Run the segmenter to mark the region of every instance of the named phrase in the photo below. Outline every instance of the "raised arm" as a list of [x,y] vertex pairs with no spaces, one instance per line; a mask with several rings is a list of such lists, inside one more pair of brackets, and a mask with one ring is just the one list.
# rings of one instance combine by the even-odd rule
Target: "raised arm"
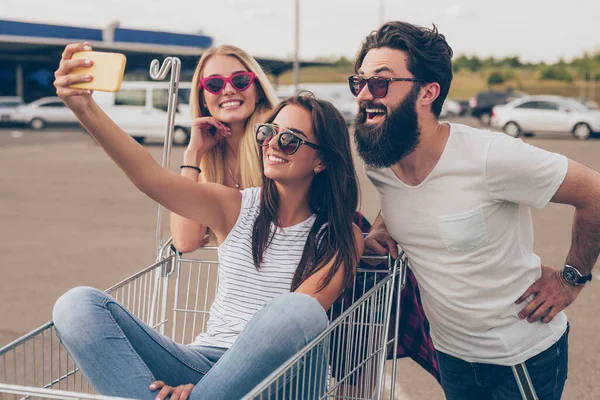
[[92,50],[87,43],[68,45],[63,53],[59,69],[55,72],[57,94],[74,113],[81,123],[109,156],[121,169],[137,188],[168,209],[180,215],[204,224],[214,230],[218,237],[224,238],[234,224],[239,214],[241,202],[241,192],[216,184],[198,184],[160,167],[147,150],[116,125],[93,100],[90,91],[70,88],[71,84],[90,81],[93,77],[69,74],[74,68],[87,66],[86,60],[71,60],[73,53],[80,51]]
[[[301,284],[294,292],[312,295],[322,306],[326,311],[330,308],[343,291],[344,274],[344,270],[343,266],[340,267],[327,286],[323,289],[319,290],[321,283],[333,265],[335,260],[333,258],[326,266],[312,275]],[[355,242],[357,246],[357,254],[360,259],[364,249],[364,242],[363,235],[359,228],[353,224],[353,233],[355,238]],[[353,269],[356,270],[359,260],[356,260],[356,264]]]

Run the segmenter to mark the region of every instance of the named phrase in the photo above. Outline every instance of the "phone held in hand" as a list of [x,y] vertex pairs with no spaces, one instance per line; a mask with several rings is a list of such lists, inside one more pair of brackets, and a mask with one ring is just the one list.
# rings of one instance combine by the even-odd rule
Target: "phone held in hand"
[[72,59],[74,60],[81,59],[92,60],[93,64],[89,67],[80,68],[76,68],[71,71],[71,74],[84,75],[92,75],[92,81],[70,85],[71,88],[85,89],[109,92],[115,92],[119,91],[123,78],[126,63],[126,59],[125,55],[118,53],[91,51],[81,51],[73,54]]

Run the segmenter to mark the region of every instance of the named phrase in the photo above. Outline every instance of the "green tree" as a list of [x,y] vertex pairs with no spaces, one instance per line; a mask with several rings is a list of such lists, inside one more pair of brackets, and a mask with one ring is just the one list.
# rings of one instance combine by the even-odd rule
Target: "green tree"
[[345,67],[352,66],[353,64],[349,59],[343,56],[336,61],[335,61],[334,65],[338,67]]
[[496,67],[500,66],[501,63],[500,63],[492,56],[485,58],[482,62],[483,67],[488,68]]
[[492,86],[493,85],[500,85],[504,83],[505,79],[503,75],[500,71],[492,71],[488,77],[487,81],[488,85]]
[[468,68],[473,72],[475,72],[480,71],[483,65],[480,59],[476,56],[472,56],[469,61]]
[[462,54],[457,57],[456,56],[452,62],[453,67],[453,71],[456,72],[460,71],[461,69],[465,69],[467,64],[467,58],[468,57],[463,54]]
[[476,72],[480,70],[483,65],[480,59],[476,56],[468,56],[463,54],[455,58],[453,62],[453,69],[455,72],[463,69],[467,69],[472,72]]
[[520,61],[518,56],[514,56],[512,57],[505,57],[502,61],[502,65],[512,68],[519,68],[523,65]]
[[573,78],[569,71],[564,63],[563,64],[559,64],[551,65],[543,67],[540,78],[542,80],[555,80],[568,82],[572,82]]

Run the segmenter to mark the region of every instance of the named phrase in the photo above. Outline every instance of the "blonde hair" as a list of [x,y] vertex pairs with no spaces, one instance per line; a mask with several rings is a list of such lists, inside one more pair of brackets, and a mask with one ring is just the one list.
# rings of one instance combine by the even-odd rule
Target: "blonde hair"
[[[193,77],[190,101],[191,115],[192,119],[206,116],[210,116],[210,112],[204,106],[199,84],[205,65],[212,56],[219,55],[230,56],[236,58],[250,71],[256,75],[257,95],[258,102],[253,113],[248,119],[246,123],[244,134],[240,141],[238,151],[238,161],[240,169],[241,183],[244,188],[261,186],[262,179],[261,159],[259,149],[254,136],[254,125],[259,122],[259,118],[274,109],[279,101],[266,75],[256,60],[240,48],[230,45],[221,45],[210,49],[203,53],[198,63]],[[200,165],[204,181],[209,182],[223,184],[225,179],[224,150],[225,143],[222,139],[214,148],[203,156]]]

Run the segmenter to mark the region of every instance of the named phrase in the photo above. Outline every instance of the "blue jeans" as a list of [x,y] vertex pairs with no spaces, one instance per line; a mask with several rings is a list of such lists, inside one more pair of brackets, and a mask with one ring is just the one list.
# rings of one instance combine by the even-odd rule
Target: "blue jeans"
[[[521,400],[521,396],[511,367],[479,363],[470,363],[444,353],[436,351],[441,375],[441,384],[448,400]],[[548,349],[524,362],[539,400],[557,400],[561,398],[567,376],[568,364],[568,339],[569,327],[562,337]]]
[[[327,315],[317,300],[305,294],[289,293],[273,299],[253,317],[234,344],[230,349],[211,347],[181,345],[158,333],[129,312],[113,298],[99,290],[87,287],[79,287],[71,290],[59,298],[54,307],[53,319],[59,338],[90,383],[102,394],[140,399],[154,399],[158,391],[152,392],[148,387],[154,380],[160,380],[171,386],[193,383],[195,387],[189,399],[240,399],[271,373],[323,331],[328,325]],[[325,357],[321,354],[313,353],[310,371],[314,371],[311,382],[319,381],[323,387],[326,371]],[[307,392],[315,389],[307,387]],[[288,380],[284,384],[293,384]]]

